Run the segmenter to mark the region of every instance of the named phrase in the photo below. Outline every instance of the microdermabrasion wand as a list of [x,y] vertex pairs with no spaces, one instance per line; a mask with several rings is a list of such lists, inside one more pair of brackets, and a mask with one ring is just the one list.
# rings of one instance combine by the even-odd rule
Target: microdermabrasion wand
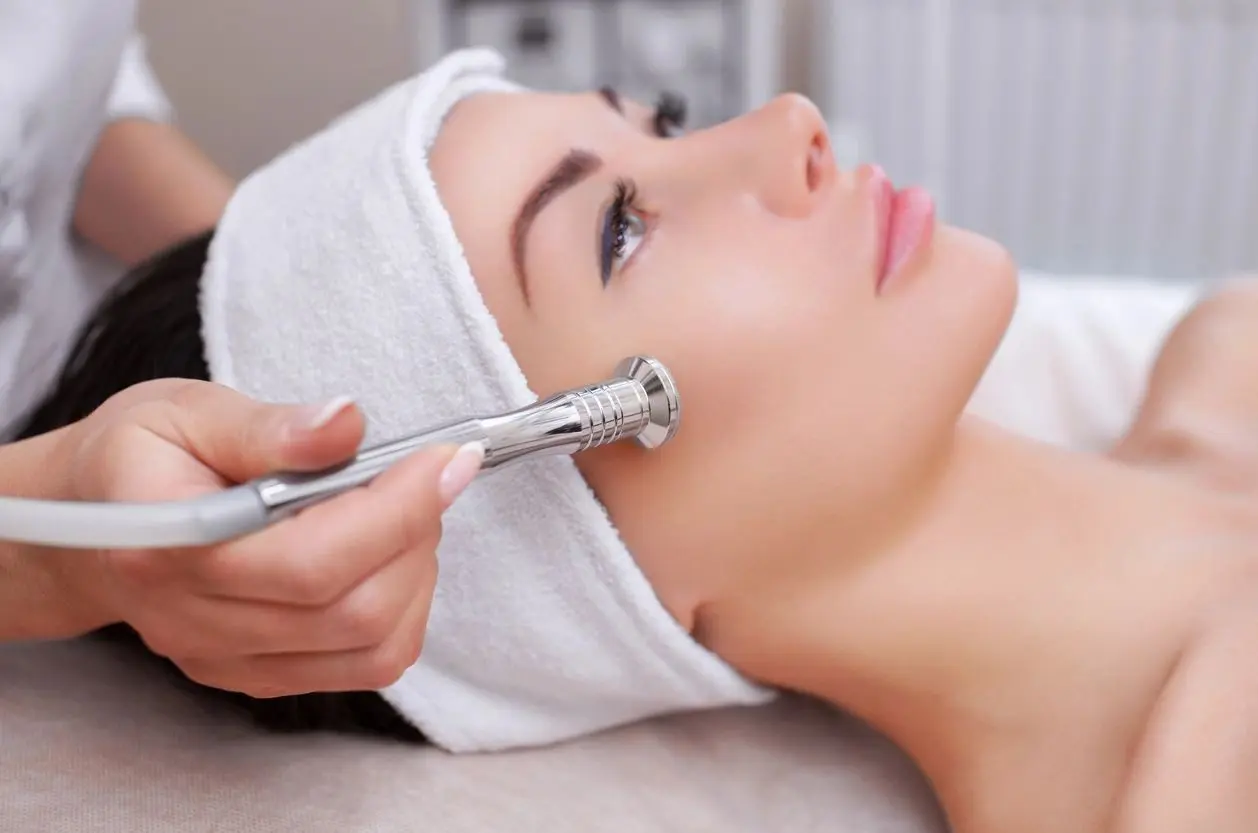
[[509,413],[458,420],[362,452],[349,462],[321,472],[270,475],[209,496],[181,501],[145,503],[98,503],[31,500],[0,497],[0,540],[73,548],[117,549],[195,546],[221,542],[257,531],[303,508],[364,485],[402,459],[428,446],[480,442],[485,450],[482,472],[534,456],[576,453],[630,438],[649,450],[661,446],[675,435],[680,421],[680,400],[673,378],[661,363],[645,356],[622,360],[610,381],[564,392]]

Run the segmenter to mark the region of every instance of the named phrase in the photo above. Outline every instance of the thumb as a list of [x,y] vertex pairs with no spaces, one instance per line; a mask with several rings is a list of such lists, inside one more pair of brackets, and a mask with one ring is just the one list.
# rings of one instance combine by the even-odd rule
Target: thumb
[[315,470],[342,462],[354,454],[362,440],[365,424],[362,414],[348,398],[340,397],[321,404],[294,406],[262,403],[219,385],[209,384],[185,389],[177,416],[179,431],[188,451],[224,478],[237,483],[281,470]]

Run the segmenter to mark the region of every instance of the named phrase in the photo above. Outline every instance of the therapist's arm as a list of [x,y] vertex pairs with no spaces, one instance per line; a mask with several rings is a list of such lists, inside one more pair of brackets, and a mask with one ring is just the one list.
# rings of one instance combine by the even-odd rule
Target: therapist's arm
[[74,220],[77,233],[129,266],[216,225],[235,183],[171,122],[171,107],[146,58],[144,42],[138,35],[131,38],[123,54],[107,103],[106,122],[83,174]]
[[[106,619],[92,611],[87,602],[68,592],[68,585],[57,572],[66,562],[49,558],[46,550],[0,541],[0,643],[8,641],[57,639],[79,635],[107,623]],[[57,480],[65,470],[57,461],[62,430],[17,443],[0,446],[0,494],[17,497],[52,499],[62,496],[65,486]],[[84,551],[80,556],[84,561],[94,556]]]
[[218,221],[233,190],[233,181],[200,151],[176,126],[141,118],[124,118],[110,123],[102,133],[82,180],[74,217],[75,229],[80,235],[129,266],[190,237],[212,228]]

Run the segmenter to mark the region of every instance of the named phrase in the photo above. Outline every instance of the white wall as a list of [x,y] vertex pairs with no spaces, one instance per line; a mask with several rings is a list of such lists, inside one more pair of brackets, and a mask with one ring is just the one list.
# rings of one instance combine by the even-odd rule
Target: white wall
[[[217,161],[236,175],[242,175],[295,141],[313,132],[339,113],[410,72],[420,34],[412,30],[410,4],[426,0],[140,0],[140,28],[148,37],[151,62],[176,106],[181,126]],[[792,90],[808,91],[808,0],[784,0],[784,85]]]
[[406,4],[400,0],[140,0],[140,28],[147,35],[150,58],[159,77],[176,106],[180,124],[214,159],[239,176],[328,122],[331,118],[411,71],[411,35],[406,24]]
[[821,102],[829,117],[859,141],[859,158],[878,161],[898,183],[925,183],[940,201],[943,219],[1000,240],[1025,267],[1053,272],[1146,275],[1171,278],[1195,278],[1258,269],[1258,187],[1258,3],[1225,0],[1090,0],[1086,3],[1013,0],[841,0],[842,17],[816,26],[832,39],[815,53],[818,77],[833,79]]
[[[1258,77],[1258,5],[1231,0],[1106,0],[1107,9],[1163,10],[1112,42],[1146,53],[1126,70],[1116,70],[1105,26],[1122,24],[1121,16],[1094,20],[1085,39],[1079,33],[1092,4],[954,2],[957,89],[945,97],[925,80],[946,77],[924,62],[938,22],[923,16],[924,0],[782,0],[782,86],[821,98],[845,162],[876,156],[901,181],[927,181],[942,197],[948,219],[991,234],[1012,247],[1025,262],[1042,268],[1189,274],[1258,267],[1258,238],[1248,231],[1258,208],[1257,110],[1252,106]],[[182,126],[221,164],[240,176],[414,68],[424,34],[409,22],[425,0],[140,0],[140,27],[148,34],[153,64],[176,104]],[[1051,25],[1039,16],[1026,25],[984,30],[982,18],[1018,8],[1061,11]],[[1194,13],[1178,34],[1165,26],[1172,6]],[[1181,82],[1178,96],[1159,91],[1154,67]],[[1092,129],[1096,112],[1108,112],[1118,128],[1104,137]],[[1183,181],[1193,200],[1171,200],[1156,188]],[[973,69],[987,52],[997,53],[998,68]],[[1094,89],[1110,89],[1111,106],[1098,105]],[[842,9],[846,25],[824,25],[830,14]],[[831,42],[814,43],[817,27],[834,33]],[[950,98],[945,133],[938,110]],[[830,78],[825,90],[811,87],[813,78]],[[1041,67],[1051,84],[1026,75]],[[1157,122],[1176,130],[1144,129]]]

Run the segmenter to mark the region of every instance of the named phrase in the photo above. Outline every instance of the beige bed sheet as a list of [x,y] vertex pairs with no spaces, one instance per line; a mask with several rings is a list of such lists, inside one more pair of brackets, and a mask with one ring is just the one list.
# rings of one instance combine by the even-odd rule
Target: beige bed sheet
[[312,833],[331,831],[466,833],[719,831],[725,833],[944,833],[930,793],[909,763],[883,740],[819,705],[793,699],[757,710],[738,710],[658,720],[550,749],[500,755],[453,757],[435,750],[328,737],[266,737],[226,715],[208,712],[146,667],[138,667],[109,645],[81,643],[0,647],[0,830],[93,833],[125,831]]

